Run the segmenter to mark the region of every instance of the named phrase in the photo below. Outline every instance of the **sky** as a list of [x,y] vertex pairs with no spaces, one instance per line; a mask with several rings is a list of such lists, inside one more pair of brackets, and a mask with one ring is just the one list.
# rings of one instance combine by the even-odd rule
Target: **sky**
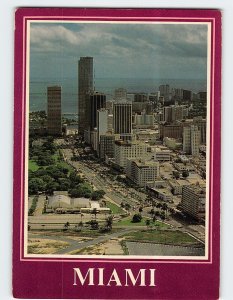
[[30,34],[30,79],[47,78],[76,78],[78,75],[78,61],[80,56],[92,56],[94,60],[95,78],[135,78],[176,79],[206,79],[207,61],[207,25],[201,24],[138,24],[88,23],[46,23],[31,23]]

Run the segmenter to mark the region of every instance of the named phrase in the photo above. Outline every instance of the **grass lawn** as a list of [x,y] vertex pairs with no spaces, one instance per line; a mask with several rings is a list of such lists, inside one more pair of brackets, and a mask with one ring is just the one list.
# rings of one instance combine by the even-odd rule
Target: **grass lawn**
[[139,231],[126,234],[124,236],[127,240],[132,241],[141,241],[158,243],[165,244],[182,245],[199,244],[199,242],[189,235],[180,231],[165,231],[167,230],[160,231],[151,230],[153,231],[147,231],[143,230],[145,231]]
[[[116,225],[125,226],[146,226],[146,220],[149,218],[143,218],[141,222],[135,223],[131,222],[132,218],[133,217],[127,217],[116,223]],[[155,221],[155,223],[154,223],[151,221],[150,225],[154,227],[163,228],[169,228],[169,226],[168,225],[161,222]]]
[[39,168],[39,167],[35,161],[31,160],[29,160],[29,170],[33,171],[37,171]]
[[111,202],[107,201],[106,204],[107,207],[110,208],[113,214],[123,214],[124,212],[124,210],[122,208],[115,204]]

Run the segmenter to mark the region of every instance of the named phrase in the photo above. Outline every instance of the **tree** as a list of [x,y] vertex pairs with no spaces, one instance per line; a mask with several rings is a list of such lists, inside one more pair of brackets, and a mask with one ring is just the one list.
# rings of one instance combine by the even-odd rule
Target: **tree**
[[72,189],[68,190],[68,193],[71,198],[75,198],[79,197],[79,191],[76,189]]
[[171,215],[174,215],[175,213],[175,209],[174,208],[170,208],[168,209]]
[[154,215],[155,212],[154,208],[152,208],[149,213],[152,215]]
[[71,188],[68,192],[71,198],[72,197],[81,197],[90,198],[92,193],[92,189],[89,184],[85,183],[80,183],[79,185],[74,188]]
[[67,221],[64,225],[63,230],[66,231],[67,231],[70,226],[70,223],[68,222]]
[[29,195],[37,194],[40,191],[44,191],[45,187],[45,185],[44,181],[40,178],[31,178],[33,179],[29,179],[28,185],[28,189]]
[[164,212],[165,210],[165,216],[166,216],[168,208],[168,205],[165,203],[163,203],[161,208]]
[[96,190],[98,191],[93,191],[91,195],[91,199],[94,200],[100,200],[105,195],[105,191],[101,190]]
[[113,218],[113,216],[108,216],[105,221],[106,221],[106,227],[110,232],[112,230]]
[[78,224],[78,225],[75,226],[75,230],[77,231],[81,231],[83,227],[83,223],[81,220]]
[[180,177],[180,173],[177,171],[173,171],[173,177],[174,175],[175,179],[179,179]]
[[149,227],[150,225],[150,220],[148,218],[146,221],[146,226]]
[[99,226],[98,222],[99,221],[93,220],[90,221],[91,229],[96,230],[100,227]]
[[49,195],[53,195],[53,192],[57,190],[58,190],[59,185],[55,181],[51,181],[47,183],[45,188],[45,192]]
[[156,208],[161,208],[162,206],[162,204],[158,202],[156,205]]
[[141,214],[134,214],[132,219],[132,223],[137,223],[141,222],[142,218]]
[[131,207],[129,203],[126,203],[125,206],[124,206],[127,211],[129,211],[129,210]]
[[64,191],[65,191],[69,190],[70,186],[70,180],[66,178],[61,178],[57,181],[59,181],[59,190]]
[[84,182],[85,181],[81,178],[82,177],[75,172],[77,171],[72,171],[69,176],[69,178],[71,182],[72,187],[74,187],[79,184]]
[[189,172],[186,170],[185,169],[182,173],[182,175],[185,179],[186,178],[189,176]]
[[165,213],[166,212],[162,211],[160,213],[160,217],[164,222],[165,218]]
[[95,219],[96,221],[96,216],[98,212],[97,209],[98,208],[93,208],[92,213],[93,215],[94,213]]

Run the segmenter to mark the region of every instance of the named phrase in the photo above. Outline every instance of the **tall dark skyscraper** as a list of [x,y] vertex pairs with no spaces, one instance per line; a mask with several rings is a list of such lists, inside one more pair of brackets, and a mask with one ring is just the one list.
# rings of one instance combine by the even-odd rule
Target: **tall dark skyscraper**
[[101,109],[106,107],[106,95],[102,93],[97,92],[93,92],[90,96],[90,104],[91,110],[90,108],[91,114],[91,118],[90,116],[91,124],[91,130],[93,130],[97,125],[97,110]]
[[132,103],[126,100],[120,100],[116,102],[115,102],[113,106],[113,121],[114,133],[117,134],[131,134],[132,132]]
[[47,124],[48,134],[53,135],[61,135],[62,131],[62,127],[61,108],[61,87],[59,86],[49,86],[51,87],[47,87]]
[[79,126],[79,133],[83,134],[85,130],[89,128],[90,126],[90,94],[93,90],[93,57],[80,57],[80,59],[78,65],[78,104]]

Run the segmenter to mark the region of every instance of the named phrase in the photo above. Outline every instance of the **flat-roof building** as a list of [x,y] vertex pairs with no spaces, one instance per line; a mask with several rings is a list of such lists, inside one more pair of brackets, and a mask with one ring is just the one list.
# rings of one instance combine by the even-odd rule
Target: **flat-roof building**
[[181,208],[183,212],[187,214],[196,219],[203,219],[205,216],[205,212],[206,194],[206,190],[205,186],[202,186],[198,184],[194,184],[189,186],[184,186],[182,192]]
[[149,161],[142,160],[138,159],[136,160],[132,159],[128,159],[127,161],[126,170],[126,174],[128,178],[130,178],[133,182],[142,187],[147,185],[147,183],[156,181],[158,179],[159,175],[159,163],[151,160]]
[[62,127],[61,108],[61,86],[51,86],[47,87],[47,126],[48,134],[51,135],[61,135],[62,131]]

